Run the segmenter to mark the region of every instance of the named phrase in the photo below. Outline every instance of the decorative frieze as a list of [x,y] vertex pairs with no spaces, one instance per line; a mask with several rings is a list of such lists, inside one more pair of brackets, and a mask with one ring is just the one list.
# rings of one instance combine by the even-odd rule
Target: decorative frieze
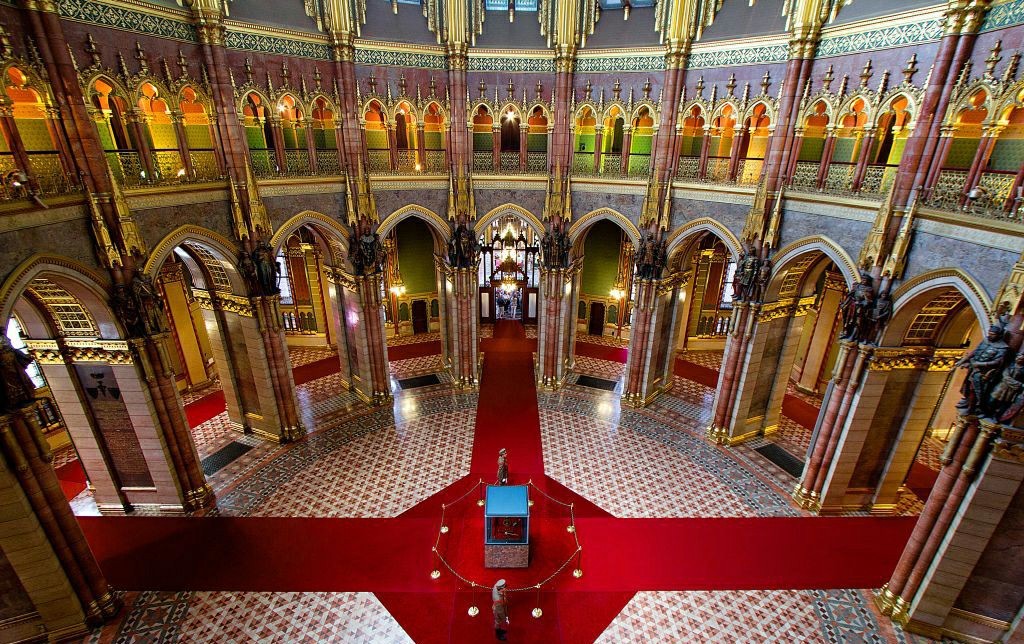
[[870,359],[868,366],[869,371],[889,371],[906,369],[919,370],[929,367],[933,353],[931,348],[923,347],[879,347],[874,350]]
[[208,291],[201,289],[191,289],[192,296],[199,304],[201,308],[208,310],[222,310],[228,312],[237,314],[243,317],[254,317],[254,312],[251,303],[248,298],[224,293],[218,293],[214,298]]
[[78,363],[103,363],[113,365],[126,365],[135,363],[127,341],[117,340],[85,339],[65,339],[61,341],[55,340],[27,340],[26,344],[29,351],[38,362],[43,365]]

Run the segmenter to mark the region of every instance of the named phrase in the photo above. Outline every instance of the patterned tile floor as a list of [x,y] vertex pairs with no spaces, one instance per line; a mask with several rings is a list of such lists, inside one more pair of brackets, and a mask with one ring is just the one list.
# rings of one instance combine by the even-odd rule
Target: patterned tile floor
[[[395,393],[394,404],[370,409],[342,390],[337,374],[300,385],[299,396],[309,434],[301,443],[281,446],[232,431],[224,413],[195,429],[201,456],[211,453],[233,439],[256,446],[209,478],[219,497],[212,515],[393,517],[469,472],[477,394],[453,391],[446,383]],[[546,472],[619,517],[663,516],[802,516],[788,499],[793,479],[753,451],[754,442],[724,450],[703,439],[714,394],[713,389],[676,377],[672,391],[644,409],[621,408],[619,394],[571,385],[558,392],[537,393]],[[123,620],[92,633],[88,642],[291,641],[406,642],[409,638],[371,593],[320,593],[128,592]],[[603,634],[600,641],[922,642],[893,629],[873,612],[867,590],[808,591],[642,592],[634,598]],[[609,361],[578,358],[578,371],[610,379],[621,379],[623,365]],[[438,365],[438,356],[392,363],[392,373],[415,374]],[[714,355],[692,358],[713,365]]]
[[428,332],[419,334],[396,336],[391,336],[386,339],[387,346],[398,346],[431,341],[437,341],[441,339],[440,332]]
[[581,333],[577,335],[577,341],[619,348],[624,348],[629,346],[629,340],[625,338],[620,338],[610,335],[594,335]]
[[854,642],[888,642],[915,643],[928,641],[893,628],[876,614],[868,592],[857,590],[778,590],[774,591],[638,592],[596,642],[603,644],[630,642],[747,642],[770,643],[815,642],[824,644]]

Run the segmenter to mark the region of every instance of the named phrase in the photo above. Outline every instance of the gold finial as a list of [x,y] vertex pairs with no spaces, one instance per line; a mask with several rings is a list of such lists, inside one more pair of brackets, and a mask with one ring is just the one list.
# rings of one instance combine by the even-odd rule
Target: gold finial
[[648,99],[649,100],[652,89],[651,82],[650,78],[648,77],[645,82],[642,88],[642,91],[644,95],[644,99]]
[[771,77],[770,73],[767,69],[760,83],[761,91],[762,96],[768,96],[768,89],[771,84]]
[[254,74],[252,65],[250,57],[246,57],[244,63],[243,68],[246,79],[246,84],[253,84]]
[[830,91],[830,87],[833,81],[834,77],[833,69],[833,65],[830,64],[822,80],[822,86],[825,91]]
[[990,51],[990,55],[985,59],[986,66],[986,70],[983,76],[987,79],[993,79],[995,68],[1002,59],[1000,55],[1001,51],[1001,40],[997,40]]
[[696,87],[696,93],[698,100],[703,98],[702,94],[705,87],[705,83],[703,75],[701,75],[698,80]]
[[138,61],[140,73],[145,74],[149,74],[149,68],[145,53],[139,41],[137,41],[135,47],[135,59]]
[[616,79],[613,85],[613,96],[615,100],[619,100],[621,92],[621,84],[619,79]]
[[731,98],[734,94],[734,90],[737,84],[736,79],[735,73],[731,73],[726,85],[727,91],[727,95]]
[[97,68],[102,66],[101,56],[95,41],[91,33],[87,33],[84,51],[91,56],[92,66]]

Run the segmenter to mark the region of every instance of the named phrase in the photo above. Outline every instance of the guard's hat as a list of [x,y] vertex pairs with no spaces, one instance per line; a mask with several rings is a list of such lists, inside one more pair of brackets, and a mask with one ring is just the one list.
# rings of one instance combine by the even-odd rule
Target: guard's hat
[[501,448],[499,451],[499,455],[505,455],[507,452],[508,451],[504,448]]
[[495,584],[495,588],[501,588],[505,587],[506,583],[507,582],[503,579],[499,579]]

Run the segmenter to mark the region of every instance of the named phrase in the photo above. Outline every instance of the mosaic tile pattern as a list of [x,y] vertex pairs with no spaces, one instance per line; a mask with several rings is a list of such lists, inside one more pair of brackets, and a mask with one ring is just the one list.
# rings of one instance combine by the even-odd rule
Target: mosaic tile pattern
[[676,357],[704,367],[718,371],[720,370],[723,358],[723,351],[680,351]]
[[434,341],[439,341],[441,338],[440,332],[428,332],[419,334],[396,336],[386,338],[387,347],[398,346]]
[[376,642],[391,644],[411,642],[410,638],[372,593],[358,592],[331,593],[325,592],[293,592],[271,593],[241,592],[145,592],[124,594],[126,616],[120,624],[115,623],[94,631],[81,641],[85,644],[144,642],[231,642]]
[[219,380],[214,380],[208,385],[202,388],[189,391],[185,391],[180,393],[181,398],[184,405],[187,405],[199,400],[222,389],[221,385]]
[[[248,516],[385,517],[394,517],[469,473],[475,415],[474,410],[460,410],[426,416],[366,434],[319,455],[314,461],[295,471],[287,482],[280,485],[250,512]],[[293,462],[299,459],[290,456],[279,459]]]
[[577,337],[577,342],[620,348],[627,348],[629,345],[629,340],[609,335],[593,335],[580,333]]
[[930,436],[926,436],[923,440],[915,459],[919,463],[930,469],[937,471],[941,470],[941,455],[945,448],[946,442],[935,437]]
[[822,404],[823,394],[807,393],[797,388],[794,382],[791,379],[787,384],[787,395],[792,396],[820,409]]
[[288,347],[289,360],[293,368],[316,362],[328,358],[338,356],[335,347],[296,347]]
[[685,416],[696,406],[670,396],[676,403],[669,407],[657,405],[641,410],[621,409],[618,395],[574,388],[557,393],[540,393],[538,397],[546,474],[618,517],[686,517],[799,516],[782,490],[740,465],[730,454],[707,443],[703,438],[701,424]]
[[614,361],[605,360],[577,355],[575,359],[574,371],[579,374],[585,374],[607,379],[619,381],[623,378],[625,370],[625,364]]
[[52,463],[55,470],[67,464],[78,460],[78,456],[73,446],[70,444],[59,449],[53,451],[53,459]]
[[771,643],[806,642],[925,642],[930,640],[910,636],[894,629],[886,619],[880,619],[873,610],[868,590],[775,590],[771,591],[730,591],[638,592],[598,639],[599,643],[642,642],[748,642]]
[[393,379],[402,379],[439,372],[443,369],[442,355],[437,355],[425,356],[394,361],[389,362],[389,367],[390,373]]

